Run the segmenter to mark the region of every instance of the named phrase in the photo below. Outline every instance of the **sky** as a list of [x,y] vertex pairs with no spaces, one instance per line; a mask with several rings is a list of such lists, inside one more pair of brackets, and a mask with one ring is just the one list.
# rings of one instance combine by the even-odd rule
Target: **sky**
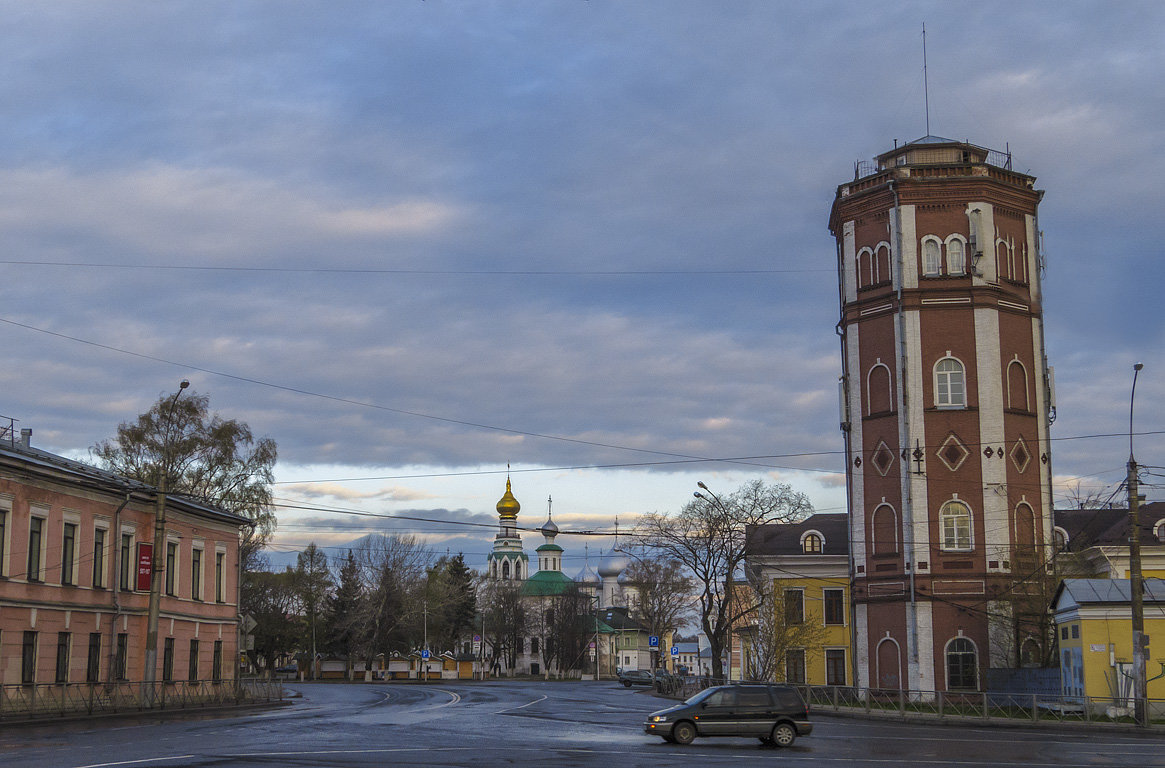
[[1066,504],[1073,488],[1110,497],[1125,475],[1133,362],[1145,363],[1136,388],[1135,446],[1150,500],[1165,498],[1165,322],[1159,309],[1165,161],[1165,5],[1155,2],[723,2],[643,0],[308,2],[87,2],[0,3],[0,414],[33,431],[33,445],[78,458],[187,377],[216,410],[278,443],[276,563],[311,540],[335,549],[369,531],[413,532],[438,553],[464,551],[471,566],[483,568],[509,464],[523,526],[538,527],[551,504],[571,573],[643,513],[678,511],[702,480],[720,494],[752,479],[793,484],[823,513],[846,508],[836,389],[840,371],[835,246],[826,224],[837,185],[853,178],[854,163],[926,134],[941,135],[1012,153],[1015,169],[1038,177],[1046,257],[1044,320],[1058,403],[1052,457],[1057,503]]

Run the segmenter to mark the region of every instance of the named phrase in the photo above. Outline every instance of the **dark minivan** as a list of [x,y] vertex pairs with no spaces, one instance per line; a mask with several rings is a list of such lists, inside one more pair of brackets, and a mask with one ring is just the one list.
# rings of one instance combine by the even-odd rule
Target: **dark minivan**
[[792,744],[798,736],[808,736],[812,731],[808,707],[795,687],[785,685],[737,684],[713,687],[701,691],[680,704],[651,714],[644,724],[645,733],[661,736],[665,741],[687,744],[697,737],[723,736],[756,737],[764,744],[786,747]]

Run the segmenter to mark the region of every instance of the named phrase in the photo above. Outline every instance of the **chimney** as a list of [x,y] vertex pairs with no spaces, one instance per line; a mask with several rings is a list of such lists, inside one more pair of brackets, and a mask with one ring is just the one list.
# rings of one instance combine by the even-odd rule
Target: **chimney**
[[21,430],[21,447],[26,448],[31,448],[31,441],[32,429],[25,428]]

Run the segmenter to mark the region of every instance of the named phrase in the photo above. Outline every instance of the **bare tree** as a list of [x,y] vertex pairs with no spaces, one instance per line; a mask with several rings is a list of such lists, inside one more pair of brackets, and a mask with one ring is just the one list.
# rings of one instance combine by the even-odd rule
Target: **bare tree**
[[652,635],[660,636],[685,624],[693,616],[693,580],[685,575],[684,565],[674,557],[653,554],[648,556],[634,559],[625,572],[626,578],[636,588],[630,606],[635,617],[648,626]]
[[730,628],[756,607],[750,601],[747,605],[733,598],[736,583],[743,578],[741,571],[745,557],[745,527],[780,522],[792,522],[808,516],[813,510],[808,498],[785,484],[767,485],[758,480],[746,484],[729,495],[720,498],[701,484],[705,491],[674,515],[648,513],[641,518],[637,527],[637,548],[645,554],[675,559],[693,579],[696,588],[701,626],[709,640],[713,677],[723,677],[723,652]]
[[744,604],[753,606],[752,611],[744,616],[735,630],[742,638],[742,669],[744,677],[750,681],[785,681],[785,659],[790,651],[817,647],[825,637],[824,624],[807,620],[802,604],[786,603],[787,597],[773,582],[760,574],[749,573],[748,583],[737,585],[738,596]]
[[524,643],[528,625],[526,609],[520,591],[520,585],[514,582],[496,581],[484,584],[479,602],[483,615],[486,635],[483,639],[489,648],[490,666],[504,668],[512,674],[517,662],[517,658]]
[[360,649],[369,657],[379,653],[408,652],[418,645],[421,633],[423,592],[427,565],[432,559],[432,552],[410,535],[375,535],[364,538],[353,552],[360,574],[362,596],[357,614],[355,635],[363,641]]
[[311,650],[312,662],[310,667],[313,680],[315,676],[315,659],[317,655],[318,625],[321,612],[324,610],[333,587],[332,578],[325,553],[313,542],[297,556],[297,564],[294,572],[293,585],[305,615],[306,623],[306,631],[305,643]]

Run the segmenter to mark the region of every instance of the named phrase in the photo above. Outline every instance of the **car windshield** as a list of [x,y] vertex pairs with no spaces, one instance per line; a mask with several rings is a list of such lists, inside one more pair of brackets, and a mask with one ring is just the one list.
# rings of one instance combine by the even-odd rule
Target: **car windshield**
[[683,702],[686,704],[693,704],[698,703],[707,698],[718,690],[718,688],[710,688],[699,691]]

